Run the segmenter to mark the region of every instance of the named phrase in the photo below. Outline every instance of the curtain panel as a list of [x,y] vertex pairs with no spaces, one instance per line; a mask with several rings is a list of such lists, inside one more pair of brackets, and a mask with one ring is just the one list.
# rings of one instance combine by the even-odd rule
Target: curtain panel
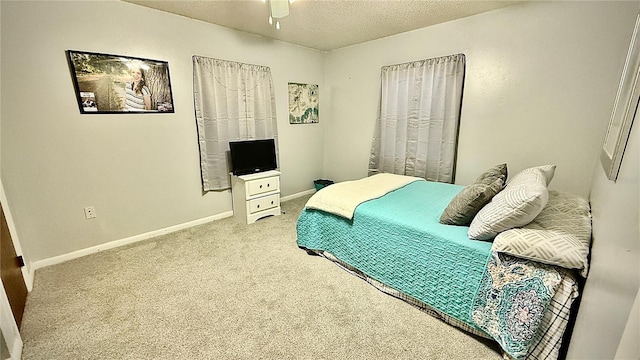
[[193,56],[193,79],[195,114],[197,126],[203,191],[230,189],[230,163],[228,155],[230,141],[261,139],[274,139],[276,144],[276,159],[278,159],[277,123],[274,91],[269,67],[196,56]]
[[455,179],[455,168],[458,134],[465,70],[465,54],[457,54],[443,57],[388,66],[381,68],[381,89],[378,116],[371,148],[369,167],[369,175],[384,172],[420,177],[430,181],[453,183]]

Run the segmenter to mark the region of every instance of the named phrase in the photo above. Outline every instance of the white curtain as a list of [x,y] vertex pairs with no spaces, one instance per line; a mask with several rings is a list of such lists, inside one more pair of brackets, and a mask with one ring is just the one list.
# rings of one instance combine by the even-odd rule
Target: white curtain
[[229,143],[231,141],[274,138],[276,145],[276,156],[278,156],[277,126],[274,91],[269,67],[228,61],[197,56],[193,56],[195,114],[196,118],[200,151],[202,182],[204,191],[230,189],[230,168],[228,159]]
[[400,174],[420,177],[432,181],[454,183],[458,132],[465,70],[465,56],[461,54],[383,67],[381,71],[381,88],[379,112],[372,144],[369,166],[369,175],[381,172]]

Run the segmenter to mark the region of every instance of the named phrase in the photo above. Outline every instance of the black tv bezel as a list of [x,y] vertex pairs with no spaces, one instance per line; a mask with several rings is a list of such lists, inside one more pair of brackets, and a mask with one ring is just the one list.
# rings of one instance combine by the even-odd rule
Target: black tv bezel
[[[272,138],[268,139],[257,139],[247,140],[229,141],[229,156],[231,172],[233,175],[238,176],[254,174],[278,169],[278,161],[277,156],[276,143],[275,139]],[[273,154],[273,166],[270,165],[265,167],[261,166],[246,166],[239,169],[237,167],[237,162],[234,162],[234,158],[233,153],[232,146],[236,146],[240,144],[243,144],[247,146],[254,145],[254,147],[256,143],[264,143],[266,142],[272,144]],[[262,164],[256,164],[259,165],[264,165]]]

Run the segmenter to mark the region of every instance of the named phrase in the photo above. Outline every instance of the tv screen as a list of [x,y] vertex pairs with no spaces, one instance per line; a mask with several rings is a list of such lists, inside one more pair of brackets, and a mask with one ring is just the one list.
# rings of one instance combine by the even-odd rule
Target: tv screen
[[229,143],[231,159],[231,168],[233,175],[243,175],[273,170],[277,168],[275,145],[274,139],[259,140],[237,141]]

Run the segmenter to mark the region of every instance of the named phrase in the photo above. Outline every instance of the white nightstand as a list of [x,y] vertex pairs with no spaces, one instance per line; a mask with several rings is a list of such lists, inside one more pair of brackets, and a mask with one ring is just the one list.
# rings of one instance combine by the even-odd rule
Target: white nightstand
[[239,176],[231,175],[233,206],[234,216],[239,221],[249,224],[253,223],[259,219],[268,216],[276,216],[281,214],[280,199],[280,172],[275,170]]

